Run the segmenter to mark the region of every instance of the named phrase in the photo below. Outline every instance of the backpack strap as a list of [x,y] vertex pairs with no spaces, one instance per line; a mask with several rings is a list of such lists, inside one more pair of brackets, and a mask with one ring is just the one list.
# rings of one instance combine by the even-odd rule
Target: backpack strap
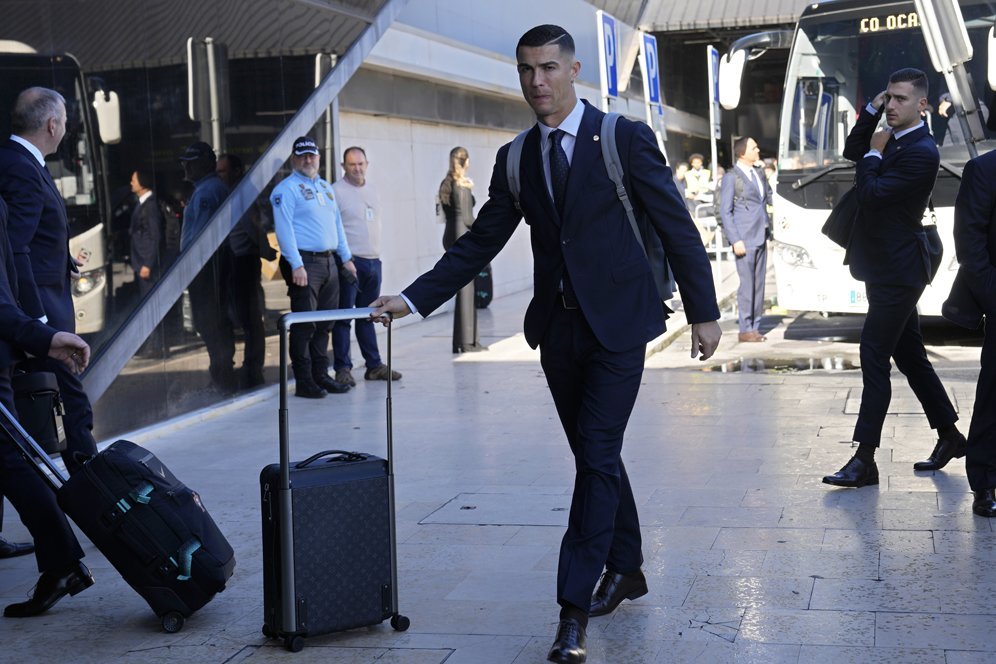
[[519,133],[510,144],[507,156],[506,167],[506,174],[509,190],[513,198],[514,204],[517,210],[521,213],[520,198],[521,189],[520,174],[520,168],[521,156],[524,142],[527,135],[531,129],[527,129]]
[[634,209],[624,186],[624,173],[619,155],[616,139],[615,127],[620,115],[616,113],[606,113],[602,120],[600,133],[601,137],[601,148],[603,160],[610,178],[616,187],[617,196],[625,208],[630,225],[642,250],[647,254],[645,245],[635,217]]

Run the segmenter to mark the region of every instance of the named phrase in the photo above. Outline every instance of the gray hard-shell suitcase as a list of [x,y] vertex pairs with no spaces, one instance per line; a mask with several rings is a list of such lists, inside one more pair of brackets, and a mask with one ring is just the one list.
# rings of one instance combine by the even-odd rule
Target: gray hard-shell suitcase
[[[303,648],[305,637],[378,624],[389,618],[391,626],[400,631],[408,629],[410,620],[398,612],[397,568],[392,450],[391,379],[387,381],[386,413],[387,449],[385,459],[367,453],[338,450],[322,451],[301,462],[290,462],[288,402],[288,335],[291,324],[368,318],[371,308],[289,313],[279,319],[280,347],[279,463],[265,466],[260,473],[264,580],[264,636],[282,639],[286,648],[295,653]],[[388,326],[386,356],[389,377],[391,373],[391,332]]]

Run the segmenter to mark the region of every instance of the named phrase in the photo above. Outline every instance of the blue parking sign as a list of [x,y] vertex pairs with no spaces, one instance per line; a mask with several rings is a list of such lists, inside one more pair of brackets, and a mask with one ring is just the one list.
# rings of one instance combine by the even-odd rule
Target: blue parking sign
[[644,75],[646,79],[647,102],[651,104],[661,104],[660,72],[656,39],[653,35],[644,33],[642,36],[642,45],[645,67]]
[[598,23],[599,49],[599,59],[601,67],[600,78],[603,96],[612,97],[618,97],[618,76],[616,22],[613,16],[603,11],[597,11]]

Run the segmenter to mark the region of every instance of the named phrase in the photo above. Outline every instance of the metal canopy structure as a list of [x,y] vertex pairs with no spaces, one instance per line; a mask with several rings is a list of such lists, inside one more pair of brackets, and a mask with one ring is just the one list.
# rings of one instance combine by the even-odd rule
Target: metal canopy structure
[[803,9],[813,0],[699,0],[695,2],[674,2],[670,0],[587,0],[593,5],[608,12],[623,22],[649,32],[667,32],[752,27],[783,24],[796,22]]

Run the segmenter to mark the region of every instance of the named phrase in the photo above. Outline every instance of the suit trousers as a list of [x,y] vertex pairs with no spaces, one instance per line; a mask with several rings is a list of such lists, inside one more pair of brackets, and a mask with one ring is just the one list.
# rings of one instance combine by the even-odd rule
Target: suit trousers
[[[4,433],[0,433],[0,491],[10,501],[34,540],[36,561],[40,572],[55,571],[65,568],[83,557],[83,552],[64,513],[57,505],[55,493],[21,455],[13,441]],[[0,399],[10,412],[15,413],[10,368],[2,368],[0,372]]]
[[[339,308],[366,307],[380,296],[382,269],[381,259],[372,259],[353,256],[353,262],[357,272],[357,283],[350,283],[340,280]],[[356,319],[355,324],[355,335],[367,368],[374,368],[383,364],[379,353],[374,324],[371,319]],[[352,368],[350,348],[350,335],[351,321],[338,321],[333,324],[332,336],[335,371]]]
[[[66,449],[61,455],[68,471],[72,473],[81,467],[75,456],[77,452],[87,456],[94,456],[97,452],[96,442],[92,434],[93,422],[92,406],[78,375],[71,372],[60,362],[50,358],[45,358],[44,363],[45,369],[56,375],[64,408],[63,422],[66,434]],[[50,326],[61,331],[75,332],[75,314],[67,279],[64,286],[45,285],[39,287],[39,295]]]
[[[334,255],[326,256],[302,256],[303,264],[308,276],[308,286],[302,287],[293,284],[291,266],[285,259],[281,258],[280,263],[281,272],[287,284],[292,312],[302,312],[335,309],[339,302],[339,289],[338,270]],[[295,324],[291,327],[289,338],[289,353],[295,380],[306,382],[328,375],[329,364],[328,349],[331,324],[327,322]]]
[[635,500],[621,457],[624,432],[638,393],[644,368],[645,348],[643,344],[623,352],[611,352],[600,345],[580,309],[566,309],[557,305],[540,345],[542,366],[575,461],[575,480],[568,524],[560,549],[557,592],[558,601],[588,610],[595,586],[604,568],[614,572],[629,573],[638,570],[643,563],[641,534]]
[[244,348],[242,370],[244,379],[252,381],[262,381],[265,360],[264,297],[261,284],[261,262],[258,253],[247,255],[233,255],[231,286],[236,316],[242,329],[244,338]]
[[764,309],[764,297],[766,273],[766,262],[767,250],[766,245],[751,247],[746,247],[746,255],[734,258],[739,280],[739,285],[737,295],[739,326],[739,332],[758,332]]
[[972,420],[970,425],[966,458],[966,472],[972,491],[996,488],[996,325],[990,324],[989,315],[986,316],[985,335],[981,355],[981,367],[978,379]]
[[863,390],[858,418],[853,435],[853,441],[879,446],[881,437],[881,432],[891,399],[890,358],[894,359],[897,367],[904,375],[926,414],[930,427],[934,429],[953,424],[958,418],[950,401],[926,354],[920,329],[916,305],[925,287],[866,283],[866,292],[869,306],[860,340],[860,355],[863,385]]
[[209,370],[212,382],[221,391],[231,391],[237,388],[234,370],[234,333],[232,320],[229,314],[229,282],[233,255],[224,242],[188,286],[194,327],[203,341],[209,356]]

